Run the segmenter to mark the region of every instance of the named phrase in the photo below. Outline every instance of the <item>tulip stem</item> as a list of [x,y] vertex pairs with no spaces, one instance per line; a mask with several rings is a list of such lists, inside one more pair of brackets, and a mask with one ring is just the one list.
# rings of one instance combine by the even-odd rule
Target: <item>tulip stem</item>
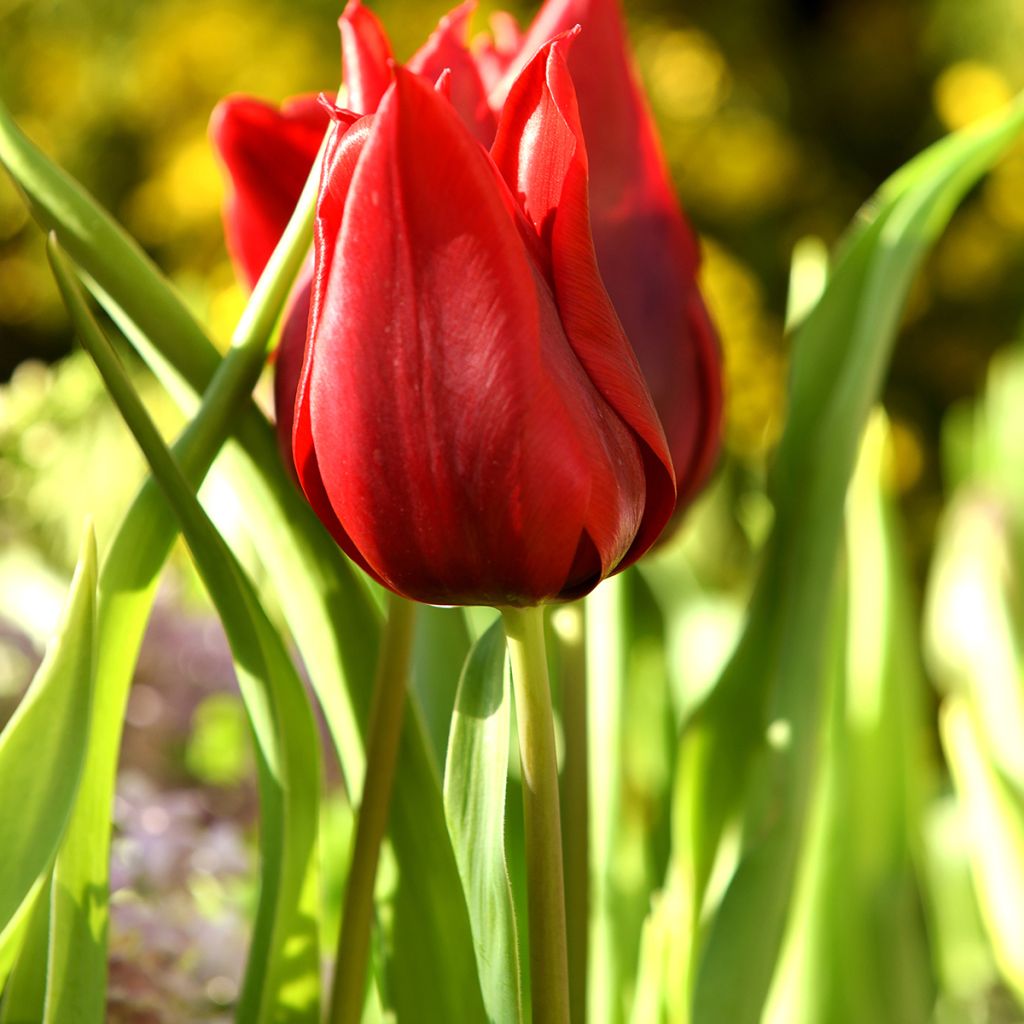
[[507,608],[502,610],[510,655],[523,778],[532,1003],[534,1024],[569,1024],[568,967],[558,777],[552,707],[545,649],[543,609],[536,607],[519,609]]
[[573,1024],[586,1022],[589,927],[589,895],[590,883],[589,856],[589,769],[586,653],[585,648],[585,618],[583,602],[575,602],[558,609],[552,617],[552,625],[560,641],[559,658],[562,698],[562,719],[565,747],[561,795],[564,809],[563,850],[566,902],[570,1003]]
[[359,1024],[364,1007],[374,902],[374,889],[380,850],[387,825],[401,731],[413,642],[415,615],[415,603],[389,594],[387,618],[381,642],[371,706],[364,783],[343,907],[343,913],[328,1021],[332,1024]]

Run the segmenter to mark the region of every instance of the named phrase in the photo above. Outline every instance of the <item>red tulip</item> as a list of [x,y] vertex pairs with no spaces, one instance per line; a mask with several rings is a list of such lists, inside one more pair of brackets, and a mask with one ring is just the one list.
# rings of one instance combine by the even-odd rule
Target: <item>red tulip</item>
[[[719,353],[716,336],[697,286],[698,247],[672,189],[649,112],[630,63],[622,20],[615,0],[548,0],[524,36],[509,14],[492,17],[493,39],[482,37],[466,46],[466,25],[473,6],[471,0],[449,14],[407,66],[431,82],[449,68],[451,101],[480,143],[492,144],[497,120],[523,68],[548,39],[579,24],[583,27],[566,60],[578,95],[579,112],[590,160],[590,213],[601,276],[639,360],[666,433],[678,484],[680,511],[707,478],[718,451],[722,402]],[[303,159],[308,170],[316,149],[244,120],[230,146],[214,136],[240,195],[247,180],[252,203],[237,203],[226,212],[229,240],[260,232],[253,206],[290,210],[302,186],[297,174],[286,197],[278,176],[255,174],[261,164]],[[374,112],[392,77],[390,44],[377,18],[357,0],[351,0],[340,20],[347,106],[365,114]],[[279,429],[285,446],[291,435],[291,410],[305,336],[304,308],[296,301],[281,342],[277,385]],[[241,245],[230,245],[237,263]]]
[[527,32],[517,56],[491,94],[491,102],[501,104],[530,55],[549,38],[578,24],[584,27],[567,60],[577,91],[592,172],[590,197],[594,240],[602,276],[642,367],[667,435],[677,476],[681,509],[707,479],[719,448],[722,405],[720,355],[716,335],[697,285],[699,250],[695,237],[683,216],[666,168],[656,130],[631,62],[621,14],[614,0],[548,0]]
[[676,505],[673,472],[662,430],[634,355],[599,278],[587,212],[587,162],[572,83],[564,62],[565,36],[546,45],[517,80],[501,116],[492,160],[447,100],[416,75],[400,68],[375,117],[336,127],[324,168],[316,222],[315,271],[309,333],[296,403],[293,448],[299,478],[310,502],[345,551],[377,580],[400,594],[433,603],[529,604],[580,595],[649,549]]
[[224,211],[225,235],[229,252],[242,279],[250,288],[254,286],[288,222],[310,171],[329,123],[328,115],[316,96],[301,96],[288,101],[279,109],[262,101],[247,96],[233,96],[221,101],[212,114],[210,128],[211,139],[231,178],[231,186]]

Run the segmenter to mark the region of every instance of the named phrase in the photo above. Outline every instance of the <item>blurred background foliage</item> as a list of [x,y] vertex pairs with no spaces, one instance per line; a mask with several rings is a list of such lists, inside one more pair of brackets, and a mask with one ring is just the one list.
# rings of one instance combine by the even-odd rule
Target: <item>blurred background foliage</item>
[[[670,941],[671,889],[643,924],[667,857],[675,730],[728,654],[771,515],[762,482],[785,415],[787,285],[794,246],[811,235],[831,246],[881,180],[934,139],[983,117],[1024,87],[1024,1],[1005,0],[627,0],[631,35],[676,183],[704,244],[704,283],[724,348],[727,395],[724,466],[681,537],[630,581],[637,622],[623,722],[622,832],[617,853],[628,930],[649,949]],[[913,704],[896,739],[857,705],[855,672],[831,715],[864,725],[868,739],[853,761],[826,760],[804,886],[836,869],[813,861],[813,844],[829,842],[829,800],[852,799],[849,826],[873,829],[871,784],[855,789],[845,775],[877,756],[914,791],[896,811],[898,891],[927,922],[932,969],[942,994],[931,1001],[937,1022],[1020,1022],[1010,992],[1024,997],[1024,711],[1022,566],[1024,562],[1024,356],[1014,346],[1024,308],[1024,146],[1019,146],[964,204],[916,283],[886,389],[887,422],[874,427],[880,482],[859,507],[886,509],[869,591],[899,578],[905,621],[898,675]],[[244,301],[226,257],[218,218],[224,184],[205,135],[209,112],[221,96],[238,90],[274,99],[335,87],[339,76],[336,0],[0,0],[0,92],[29,136],[92,191],[167,271],[216,338],[225,344]],[[240,965],[223,951],[243,943],[251,891],[253,794],[248,743],[225,646],[185,559],[179,557],[158,605],[129,707],[115,842],[112,1021],[181,1020],[201,1004],[208,1020],[234,999]],[[85,513],[96,514],[102,543],[142,477],[142,463],[87,360],[70,352],[70,335],[43,253],[43,241],[7,177],[0,179],[0,722],[26,684],[59,608]],[[409,55],[448,7],[444,1],[376,0],[400,57]],[[181,425],[180,413],[139,368],[136,382],[168,434]],[[867,855],[847,864],[839,883],[891,884]],[[774,997],[790,1022],[800,975],[789,951],[787,982]],[[926,880],[933,901],[906,887],[905,860]],[[330,831],[342,851],[350,820],[339,803]],[[486,1],[474,22],[499,5],[529,19],[533,5]],[[910,761],[884,761],[909,736],[916,746]]]

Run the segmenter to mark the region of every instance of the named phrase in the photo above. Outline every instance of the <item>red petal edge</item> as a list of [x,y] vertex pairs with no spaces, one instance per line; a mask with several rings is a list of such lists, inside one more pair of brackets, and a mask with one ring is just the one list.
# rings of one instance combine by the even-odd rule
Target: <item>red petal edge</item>
[[588,164],[573,84],[565,56],[577,33],[574,28],[545,44],[514,83],[502,113],[492,155],[537,230],[550,246],[553,283],[561,318],[572,347],[595,387],[637,438],[644,456],[647,496],[643,519],[633,543],[617,569],[632,563],[652,545],[670,519],[676,503],[675,478],[667,442],[634,351],[624,333],[599,273],[591,234],[588,201]]

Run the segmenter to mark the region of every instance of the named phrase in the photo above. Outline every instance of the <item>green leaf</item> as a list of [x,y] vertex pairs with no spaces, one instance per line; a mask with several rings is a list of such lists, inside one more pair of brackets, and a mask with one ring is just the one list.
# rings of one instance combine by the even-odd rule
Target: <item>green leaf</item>
[[[878,395],[909,286],[925,252],[947,222],[958,201],[1022,131],[1024,107],[1019,104],[985,124],[942,141],[895,175],[881,190],[864,222],[846,239],[823,297],[802,324],[795,340],[790,411],[770,487],[777,515],[743,636],[717,687],[692,721],[682,749],[684,789],[678,809],[690,831],[690,846],[679,854],[691,887],[691,918],[696,923],[726,821],[742,809],[745,839],[740,863],[711,926],[696,985],[694,1009],[697,1022],[751,1023],[759,1021],[784,931],[810,797],[822,717],[822,661],[846,490],[867,413]],[[758,907],[758,928],[752,934],[746,926],[752,907]]]
[[23,1024],[44,1019],[49,936],[50,903],[52,874],[48,872],[41,880],[26,908],[28,913],[16,961],[8,979],[0,1007],[0,1024]]
[[389,964],[388,981],[397,1021],[430,1024],[440,1019],[472,1023],[487,1019],[474,949],[470,919],[447,827],[441,795],[441,782],[428,749],[420,710],[411,693],[404,722],[390,820],[390,833],[399,869],[399,883],[395,903],[394,954]]
[[831,960],[835,1004],[823,1017],[853,1023],[867,1020],[891,1024],[929,1019],[935,999],[931,945],[926,934],[917,871],[924,861],[918,828],[924,814],[928,752],[926,709],[927,694],[917,642],[919,615],[912,576],[906,559],[895,497],[888,485],[892,438],[884,412],[877,410],[871,416],[847,498],[849,634],[843,728],[846,742],[836,744],[833,752],[843,754],[839,826],[831,844],[845,848],[843,856],[832,861],[849,865],[844,880],[836,877],[830,887],[834,947],[847,953]]
[[448,745],[444,781],[444,801],[448,825],[470,913],[482,989],[489,1020],[498,1024],[517,1024],[522,1018],[517,939],[513,900],[504,851],[507,765],[509,751],[510,703],[505,635],[500,621],[493,624],[470,651],[460,678]]
[[839,622],[827,660],[832,682],[813,805],[804,837],[798,878],[787,928],[786,940],[764,1020],[787,1024],[839,1024],[924,1022],[930,1018],[936,995],[916,873],[923,857],[916,838],[924,806],[924,683],[917,660],[915,607],[895,520],[895,504],[885,487],[889,435],[884,413],[873,412],[846,501],[845,601],[836,601],[838,617],[845,615],[845,644]]
[[[178,533],[176,519],[152,478],[142,487],[107,550],[100,573],[97,618],[97,667],[88,750],[78,797],[56,865],[52,926],[56,944],[51,953],[76,1012],[75,1021],[99,1024],[106,1018],[106,990],[110,819],[113,803],[117,760],[129,690],[138,653],[161,572]],[[208,403],[175,445],[175,453],[195,484],[203,477],[233,418],[230,403]]]
[[999,969],[1018,999],[1024,1002],[1024,872],[1024,817],[1019,804],[995,766],[990,752],[986,750],[977,715],[966,698],[955,696],[944,701],[940,716],[940,734],[958,796],[963,808],[971,856],[972,872],[985,925]]
[[439,771],[444,769],[451,720],[461,673],[470,648],[470,638],[466,619],[462,607],[444,608],[423,605],[417,614],[410,689],[418,695],[433,755]]
[[[179,519],[203,580],[219,613],[233,651],[239,681],[260,756],[261,824],[261,893],[242,992],[236,1011],[242,1021],[318,1020],[319,984],[317,841],[321,776],[317,728],[301,683],[278,633],[268,620],[246,575],[204,512],[138,398],[112,348],[93,319],[57,245],[51,240],[49,255],[57,282],[74,324]],[[50,975],[50,993],[71,1012],[75,1009],[58,980]]]
[[[361,789],[362,749],[350,693],[360,693],[373,670],[378,614],[366,597],[361,579],[339,552],[284,471],[270,425],[248,396],[256,375],[248,364],[255,354],[262,365],[261,346],[228,354],[237,372],[218,374],[221,356],[184,305],[179,295],[143,252],[78,183],[50,161],[23,135],[0,103],[0,160],[22,191],[36,220],[45,230],[55,230],[61,245],[84,271],[89,288],[190,416],[216,375],[230,390],[231,404],[214,404],[190,426],[174,451],[192,483],[201,480],[233,429],[237,443],[228,444],[225,468],[248,516],[269,572],[278,582],[289,623],[308,663],[317,666],[316,690],[352,790]],[[134,665],[138,645],[127,638],[142,634],[159,571],[177,533],[173,517],[166,513],[157,489],[142,493],[114,545],[107,589],[113,635],[124,635],[123,657],[118,657],[105,715],[116,717],[116,735],[104,735],[102,745],[117,747],[126,686],[125,667]],[[241,324],[267,327],[267,316],[247,315]],[[136,567],[130,562],[133,547],[143,554],[143,565]],[[306,248],[300,237],[290,248],[300,259]],[[98,808],[107,807],[107,797],[98,793]],[[105,620],[101,597],[101,630]],[[95,882],[105,883],[105,872]]]
[[0,736],[0,807],[7,809],[0,817],[0,963],[10,968],[15,938],[20,937],[41,879],[48,874],[71,814],[85,755],[93,687],[97,573],[95,541],[91,526],[86,532],[66,607],[55,635],[30,686]]
[[[676,727],[665,676],[663,617],[653,593],[639,573],[629,571],[608,579],[587,598],[585,637],[589,766],[589,919],[586,1018],[598,1024],[621,1024],[637,1011],[633,1007],[643,930],[655,891],[664,885],[669,856],[670,783],[676,745]],[[564,824],[581,819],[568,790],[569,774],[564,780],[567,803],[562,815]],[[570,688],[563,689],[564,725],[571,724]],[[566,773],[571,767],[568,727],[566,731]],[[580,964],[570,959],[570,970],[579,976]],[[562,670],[563,684],[572,668],[567,663]]]
[[636,987],[629,1019],[630,1024],[646,1024],[672,1018],[670,1009],[663,1004],[670,987],[666,985],[667,971],[670,967],[669,953],[670,943],[670,895],[664,891],[653,896],[651,908],[643,924],[639,948]]
[[[0,107],[0,157],[26,195],[34,214],[44,225],[54,224],[91,276],[90,285],[105,301],[110,314],[139,334],[132,317],[158,336],[170,358],[160,360],[160,369],[182,396],[188,384],[216,391],[174,448],[180,463],[196,487],[234,425],[270,479],[256,501],[279,508],[278,521],[295,522],[298,530],[320,529],[315,519],[284,475],[269,426],[247,396],[262,366],[267,333],[284,298],[289,263],[302,258],[308,243],[296,236],[278,246],[286,250],[266,288],[263,277],[240,325],[250,345],[233,350],[221,366],[219,354],[192,319],[175,292],[133,242],[83,190],[31,145]],[[81,791],[57,867],[61,885],[54,907],[57,934],[65,935],[66,975],[79,1020],[97,1022],[105,1018],[106,943],[110,822],[117,757],[128,692],[137,655],[161,571],[178,532],[175,519],[152,479],[139,493],[109,548],[100,577],[97,684],[89,748]],[[290,573],[305,561],[316,568],[333,565],[322,549],[347,568],[326,540],[311,555],[307,550],[291,560]],[[327,691],[340,695],[324,705],[333,734],[339,735],[338,708],[344,709],[345,688],[327,680]],[[345,614],[335,605],[332,610],[359,635],[360,615]],[[336,573],[331,598],[337,603],[344,591],[344,573]],[[294,553],[286,543],[278,548],[286,560]],[[333,663],[325,656],[324,677]]]

